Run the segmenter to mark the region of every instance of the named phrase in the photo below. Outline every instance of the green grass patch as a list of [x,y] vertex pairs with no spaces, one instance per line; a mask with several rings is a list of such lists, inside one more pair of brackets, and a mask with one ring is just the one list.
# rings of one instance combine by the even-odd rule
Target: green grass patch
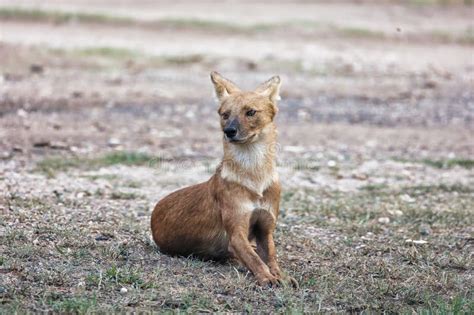
[[130,166],[139,165],[144,165],[148,164],[151,160],[156,160],[156,157],[150,155],[145,153],[131,152],[114,152],[97,159],[96,161],[99,165],[104,166],[108,166],[118,164],[126,165]]
[[182,18],[168,18],[166,19],[162,19],[151,22],[149,24],[161,27],[168,28],[179,28],[207,30],[216,30],[233,32],[237,31],[240,32],[250,30],[251,28],[221,21],[210,20]]
[[0,19],[5,20],[17,20],[32,21],[56,23],[65,23],[73,21],[77,22],[96,23],[129,24],[134,22],[133,19],[121,17],[117,17],[101,14],[77,12],[67,12],[25,8],[13,7],[4,7],[0,9]]
[[139,269],[124,267],[118,267],[114,265],[113,266],[105,270],[100,273],[94,272],[87,275],[85,280],[87,285],[93,288],[100,288],[106,290],[111,287],[115,289],[126,286],[130,286],[137,289],[145,289],[150,288],[154,286],[154,284],[143,280],[146,275],[141,273]]
[[5,20],[17,20],[43,22],[56,23],[56,24],[67,23],[72,21],[82,23],[96,23],[127,26],[130,25],[136,25],[154,28],[188,28],[204,30],[214,30],[236,32],[246,32],[253,29],[253,26],[242,26],[222,21],[195,19],[188,19],[170,18],[151,21],[143,21],[132,18],[114,16],[105,14],[78,12],[69,12],[49,10],[14,7],[4,7],[0,9],[0,19]]
[[138,57],[138,55],[135,51],[128,49],[123,48],[107,47],[93,47],[89,48],[80,49],[73,52],[81,56],[87,56],[85,57],[94,56],[121,59]]
[[385,184],[369,184],[362,187],[361,186],[361,190],[363,190],[371,192],[376,192],[381,191],[388,188],[389,187]]
[[411,160],[400,158],[393,158],[393,160],[398,162],[405,163],[421,163],[426,165],[432,167],[440,169],[447,169],[455,167],[459,167],[467,169],[474,169],[474,160],[472,159],[461,158],[447,159],[432,159],[428,158],[420,160]]
[[51,307],[53,311],[58,313],[73,314],[86,314],[90,313],[93,308],[97,305],[97,300],[95,296],[90,298],[86,297],[72,297],[60,298],[55,301],[54,297],[50,298],[49,303],[48,303]]
[[138,273],[130,271],[131,270],[121,269],[115,266],[113,266],[107,270],[106,271],[105,276],[109,279],[113,281],[118,284],[124,285],[126,284],[130,285],[131,284],[136,285],[142,283],[142,281],[139,276]]
[[354,38],[371,39],[381,39],[385,38],[386,35],[382,32],[368,29],[352,27],[344,27],[342,28],[337,28],[337,32],[341,35],[348,37]]
[[63,172],[71,168],[92,169],[115,165],[138,166],[142,166],[150,164],[152,162],[156,162],[158,158],[145,153],[131,152],[113,152],[100,157],[92,158],[85,158],[75,157],[71,158],[63,157],[53,157],[44,159],[37,164],[36,170],[53,178],[57,172]]
[[428,159],[424,159],[420,162],[429,166],[441,169],[454,168],[452,167],[458,166],[463,168],[470,169],[474,168],[474,160],[470,159],[456,159],[438,160]]
[[413,196],[419,196],[436,194],[443,193],[452,193],[469,194],[474,193],[474,188],[465,185],[457,184],[450,185],[442,184],[436,185],[420,185],[404,187],[401,190],[402,193],[407,193]]
[[196,64],[205,61],[205,56],[198,54],[166,55],[151,55],[141,51],[118,47],[106,46],[95,46],[85,48],[65,49],[51,48],[46,51],[56,56],[75,58],[81,58],[87,60],[91,58],[101,58],[107,60],[122,62],[125,61],[132,60],[138,64],[143,64],[151,67],[172,66],[179,66]]
[[416,310],[416,313],[424,315],[439,314],[446,315],[451,314],[455,315],[468,314],[472,314],[474,311],[474,302],[472,298],[461,296],[457,296],[446,301],[442,299],[429,300],[424,304],[427,305]]
[[171,55],[160,57],[158,57],[152,58],[156,61],[161,62],[167,64],[172,64],[181,65],[198,63],[202,62],[205,58],[201,55],[197,54],[188,54],[190,55],[170,56]]

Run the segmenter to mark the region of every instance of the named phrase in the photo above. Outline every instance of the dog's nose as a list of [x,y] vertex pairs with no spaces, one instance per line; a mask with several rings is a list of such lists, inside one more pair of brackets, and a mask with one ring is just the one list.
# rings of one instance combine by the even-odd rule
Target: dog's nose
[[234,127],[227,127],[223,130],[225,134],[229,139],[230,139],[236,136],[237,132],[237,129]]

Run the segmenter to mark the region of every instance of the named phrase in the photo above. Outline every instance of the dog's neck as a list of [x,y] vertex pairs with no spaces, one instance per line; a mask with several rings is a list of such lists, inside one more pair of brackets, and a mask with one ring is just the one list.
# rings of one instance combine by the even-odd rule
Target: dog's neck
[[276,152],[276,130],[273,125],[269,125],[258,135],[258,139],[251,143],[245,144],[233,144],[224,140],[224,158],[222,162],[221,177],[225,179],[239,184],[246,187],[260,196],[273,182],[278,180],[278,176],[276,170],[275,160]]

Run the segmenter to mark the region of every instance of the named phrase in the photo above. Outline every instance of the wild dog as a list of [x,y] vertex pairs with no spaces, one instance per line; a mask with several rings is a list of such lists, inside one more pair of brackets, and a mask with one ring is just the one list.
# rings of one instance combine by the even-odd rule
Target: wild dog
[[[280,185],[275,163],[277,134],[274,119],[278,111],[277,103],[281,81],[277,75],[262,84],[255,91],[242,91],[232,82],[216,72],[211,72],[211,78],[219,104],[220,125],[223,132],[223,140],[224,156],[214,175],[206,182],[181,189],[170,194],[157,203],[151,217],[151,227],[154,240],[162,252],[184,256],[193,255],[208,259],[218,260],[230,257],[236,258],[254,274],[260,285],[275,285],[287,279],[294,283],[294,279],[284,277],[277,262],[273,234],[279,212],[280,192]],[[256,249],[251,245],[256,243]]]

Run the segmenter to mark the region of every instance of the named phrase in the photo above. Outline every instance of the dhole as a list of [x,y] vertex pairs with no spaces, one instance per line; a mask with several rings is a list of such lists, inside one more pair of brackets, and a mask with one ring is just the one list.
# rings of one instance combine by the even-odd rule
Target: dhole
[[[218,110],[223,136],[224,156],[214,175],[206,182],[178,190],[165,197],[155,206],[151,219],[152,236],[162,252],[177,255],[194,255],[209,259],[236,258],[254,274],[260,285],[275,285],[285,280],[277,262],[273,234],[279,212],[280,192],[280,185],[275,163],[276,138],[277,134],[273,119],[278,111],[277,102],[279,98],[280,78],[276,76],[263,83],[255,91],[242,91],[233,83],[216,72],[211,72],[211,78],[220,105]],[[293,278],[286,278],[296,285]]]

